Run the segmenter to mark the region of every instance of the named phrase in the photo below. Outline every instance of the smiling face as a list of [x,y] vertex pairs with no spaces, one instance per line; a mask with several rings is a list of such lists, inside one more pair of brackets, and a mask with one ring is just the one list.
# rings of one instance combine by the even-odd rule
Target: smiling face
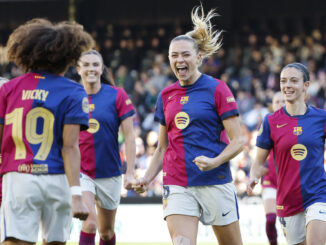
[[304,102],[306,91],[309,86],[309,81],[304,82],[302,72],[295,68],[291,67],[282,70],[280,78],[280,85],[281,91],[284,97],[285,101],[290,103],[294,103],[298,101],[300,102]]
[[201,62],[201,55],[197,53],[192,42],[188,40],[177,40],[172,42],[171,43],[169,49],[169,55],[170,65],[174,73],[182,85],[188,85],[193,84],[197,80],[200,75],[198,68]]
[[78,74],[81,76],[83,83],[100,83],[100,78],[103,71],[103,64],[101,59],[98,55],[94,54],[86,54],[81,57],[78,63],[77,70]]

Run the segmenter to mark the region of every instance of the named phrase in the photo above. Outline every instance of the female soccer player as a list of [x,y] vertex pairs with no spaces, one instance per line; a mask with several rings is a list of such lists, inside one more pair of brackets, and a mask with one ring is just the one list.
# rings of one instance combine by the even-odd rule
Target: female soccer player
[[199,219],[204,225],[211,225],[218,240],[219,244],[242,244],[239,226],[239,217],[236,193],[232,180],[229,161],[243,149],[243,142],[235,99],[228,87],[224,82],[201,73],[199,67],[203,59],[218,51],[221,45],[220,37],[221,32],[213,32],[210,20],[216,15],[212,9],[205,17],[202,8],[198,7],[192,11],[192,20],[195,28],[186,34],[175,37],[170,43],[169,52],[170,65],[178,81],[172,85],[162,90],[159,96],[155,114],[160,123],[159,142],[150,165],[143,178],[135,182],[134,189],[139,192],[144,191],[147,186],[163,168],[164,200],[164,217],[167,223],[171,238],[174,244],[196,244]]
[[[265,211],[266,215],[266,233],[268,238],[271,245],[277,245],[277,241],[276,218],[276,189],[277,183],[275,167],[275,161],[272,150],[267,159],[267,173],[264,175],[262,184],[263,188],[262,197]],[[277,92],[273,97],[272,104],[272,108],[274,112],[278,110],[285,105],[285,101],[281,92]]]
[[[131,101],[123,89],[106,84],[101,83],[101,75],[103,71],[103,60],[101,55],[94,50],[83,53],[78,63],[77,70],[87,93],[90,106],[89,119],[90,128],[86,132],[81,132],[79,144],[81,152],[81,183],[83,190],[83,198],[90,212],[89,217],[83,222],[80,237],[80,245],[95,244],[95,237],[97,226],[100,234],[100,244],[115,245],[115,239],[114,226],[117,207],[120,201],[122,179],[121,174],[121,162],[119,153],[118,132],[120,124],[124,135],[127,169],[124,181],[124,187],[130,190],[133,179],[135,156],[136,151],[132,117],[135,112]],[[96,200],[97,216],[95,209],[95,202]]]
[[3,199],[1,209],[1,241],[5,244],[27,244],[36,243],[38,239],[39,224],[41,224],[45,243],[52,243],[65,244],[70,234],[72,215],[77,218],[86,219],[88,212],[87,208],[82,202],[79,176],[80,170],[80,154],[78,146],[78,141],[80,129],[88,129],[88,103],[87,96],[82,86],[62,76],[70,65],[75,65],[83,51],[90,49],[95,43],[89,34],[84,31],[81,25],[74,23],[62,22],[55,24],[43,19],[35,19],[20,26],[10,35],[7,45],[8,58],[28,73],[11,80],[0,87],[0,135],[2,162],[1,169],[3,176]]
[[288,244],[320,244],[324,245],[326,241],[326,176],[323,164],[326,129],[326,111],[306,105],[305,100],[306,92],[309,86],[309,73],[307,68],[300,63],[292,63],[285,66],[281,71],[280,82],[281,91],[285,100],[285,106],[272,114],[267,115],[264,120],[257,138],[257,155],[250,172],[250,181],[248,185],[248,195],[252,194],[252,190],[263,174],[264,163],[271,149],[273,149],[277,171],[277,214],[287,239]]

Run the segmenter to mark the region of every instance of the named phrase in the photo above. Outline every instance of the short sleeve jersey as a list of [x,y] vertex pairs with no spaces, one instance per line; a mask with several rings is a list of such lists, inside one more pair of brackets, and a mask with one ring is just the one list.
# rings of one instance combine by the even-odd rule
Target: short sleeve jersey
[[286,217],[291,216],[303,211],[312,204],[318,202],[326,202],[326,176],[323,164],[324,160],[324,151],[326,128],[326,111],[309,106],[306,113],[299,116],[290,116],[284,107],[272,114],[270,114],[265,117],[258,136],[256,145],[261,148],[266,149],[273,149],[277,172],[277,213],[279,217]]
[[78,124],[85,128],[88,128],[88,102],[86,93],[81,85],[64,77],[43,72],[30,72],[14,79],[3,85],[0,89],[0,124],[4,125],[1,153],[2,157],[1,174],[11,171],[36,174],[59,174],[64,173],[63,159],[61,154],[61,150],[63,145],[63,128],[65,124]]
[[81,132],[79,142],[81,153],[81,172],[92,178],[106,178],[121,175],[121,161],[119,151],[118,136],[119,126],[123,120],[135,114],[134,108],[131,101],[125,91],[121,88],[110,86],[111,85],[102,84],[98,93],[93,95],[89,95],[88,99],[90,107],[89,118],[89,130]]
[[177,82],[162,90],[158,97],[155,114],[156,119],[159,120],[162,125],[166,126],[168,137],[168,146],[163,159],[163,184],[168,185],[191,186],[209,185],[224,184],[232,181],[229,163],[228,161],[220,166],[209,171],[202,171],[194,164],[193,160],[198,156],[203,155],[212,158],[217,156],[222,152],[229,142],[222,121],[227,118],[233,116],[237,116],[238,112],[234,96],[224,82],[203,74],[193,85],[187,86],[182,86]]

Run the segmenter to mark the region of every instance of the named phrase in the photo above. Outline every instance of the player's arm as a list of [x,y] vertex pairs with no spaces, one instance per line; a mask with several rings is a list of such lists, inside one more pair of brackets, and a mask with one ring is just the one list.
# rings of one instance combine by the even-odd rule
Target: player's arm
[[[0,152],[1,150],[2,141],[3,129],[4,125],[2,124],[0,124]],[[1,151],[0,153],[1,155]]]
[[270,151],[269,149],[264,149],[260,147],[257,146],[256,148],[257,150],[255,159],[251,167],[250,173],[250,177],[249,182],[247,186],[247,191],[248,195],[252,195],[253,194],[253,190],[255,186],[259,181],[262,176],[264,175],[265,171],[265,163]]
[[166,126],[160,125],[158,141],[158,145],[152,157],[150,165],[146,171],[146,172],[143,178],[139,179],[133,187],[136,192],[141,193],[145,191],[145,187],[152,181],[154,180],[154,179],[162,169],[163,165],[163,160],[164,154],[168,146],[168,138],[166,128]]
[[244,141],[243,140],[239,119],[236,115],[235,116],[229,117],[222,121],[230,142],[222,152],[218,156],[214,158],[210,158],[205,156],[200,156],[196,157],[193,161],[202,171],[207,171],[217,167],[233,158],[243,150]]
[[122,121],[121,126],[124,135],[125,143],[125,150],[127,166],[126,172],[124,180],[124,186],[126,189],[130,189],[133,181],[134,179],[134,169],[136,150],[135,137],[133,127],[133,123],[131,115],[130,117],[128,117]]
[[88,210],[82,201],[81,190],[77,187],[80,187],[80,160],[81,160],[79,148],[79,141],[80,125],[76,124],[65,124],[63,130],[63,140],[62,155],[64,163],[64,167],[65,171],[70,187],[76,188],[80,190],[80,193],[76,193],[72,192],[72,205],[73,217],[78,218],[84,221],[88,216]]

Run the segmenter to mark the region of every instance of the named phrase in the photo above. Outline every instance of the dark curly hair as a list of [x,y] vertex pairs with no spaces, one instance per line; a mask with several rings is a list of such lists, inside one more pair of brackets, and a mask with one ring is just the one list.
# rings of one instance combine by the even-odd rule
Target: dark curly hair
[[15,29],[12,34],[11,34],[7,43],[7,52],[8,60],[13,62],[20,67],[26,72],[32,70],[44,70],[55,74],[59,74],[65,72],[69,66],[73,66],[76,65],[81,53],[92,48],[95,42],[91,36],[84,30],[82,25],[72,22],[60,22],[55,24],[47,20],[37,18],[39,19],[33,19]]

